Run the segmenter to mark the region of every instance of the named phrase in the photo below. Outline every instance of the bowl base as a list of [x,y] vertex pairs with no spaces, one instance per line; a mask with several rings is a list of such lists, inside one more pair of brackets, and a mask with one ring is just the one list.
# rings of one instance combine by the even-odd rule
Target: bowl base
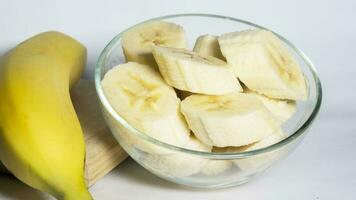
[[221,181],[217,183],[209,182],[203,181],[205,182],[190,181],[186,179],[183,180],[175,178],[176,177],[165,177],[151,171],[151,173],[152,173],[161,178],[177,184],[195,189],[210,189],[208,190],[214,189],[212,190],[224,189],[233,187],[245,184],[249,182],[251,180],[257,175],[255,174],[249,176],[246,176],[240,179],[228,181]]

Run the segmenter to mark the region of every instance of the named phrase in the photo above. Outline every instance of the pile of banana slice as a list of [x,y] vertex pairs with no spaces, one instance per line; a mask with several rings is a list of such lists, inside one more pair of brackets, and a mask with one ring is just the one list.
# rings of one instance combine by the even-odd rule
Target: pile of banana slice
[[[296,111],[296,100],[307,100],[307,84],[303,74],[296,61],[288,50],[271,31],[259,29],[247,30],[224,34],[220,36],[203,35],[198,38],[193,51],[188,50],[186,36],[183,28],[173,23],[162,21],[154,21],[137,26],[127,31],[122,38],[122,46],[127,63],[116,66],[106,73],[102,82],[104,92],[112,106],[120,116],[137,129],[151,137],[169,144],[199,151],[229,151],[233,150],[237,152],[253,150],[271,145],[286,137],[280,126],[289,119]],[[215,161],[174,153],[174,157],[169,153],[148,144],[142,145],[140,141],[129,141],[140,147],[149,154],[146,160],[159,169],[176,176],[187,176],[201,172],[208,175],[218,174],[230,168],[233,162],[223,161]],[[254,162],[235,162],[241,168],[249,168]]]

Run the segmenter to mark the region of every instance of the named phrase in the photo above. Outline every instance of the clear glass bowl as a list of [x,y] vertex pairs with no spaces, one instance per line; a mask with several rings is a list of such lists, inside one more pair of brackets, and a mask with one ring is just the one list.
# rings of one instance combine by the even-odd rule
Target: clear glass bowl
[[[122,35],[127,29],[112,39],[102,52],[95,68],[95,82],[98,95],[100,99],[104,116],[113,134],[120,144],[133,159],[149,171],[164,179],[180,184],[196,187],[205,188],[220,188],[234,186],[247,182],[289,154],[294,148],[298,146],[317,115],[321,105],[322,93],[321,85],[313,65],[304,53],[283,37],[277,34],[298,60],[307,80],[309,89],[309,96],[307,101],[297,102],[297,112],[289,121],[284,124],[282,128],[289,135],[285,139],[273,145],[260,149],[251,151],[236,153],[215,153],[195,151],[171,145],[161,142],[142,133],[133,127],[128,123],[118,114],[114,110],[105,96],[102,89],[101,80],[107,71],[118,64],[125,63],[125,59],[121,45],[121,39]],[[223,33],[252,28],[265,28],[258,25],[242,20],[224,16],[204,14],[179,14],[160,17],[145,21],[162,20],[173,22],[183,26],[186,32],[188,39],[190,48],[192,48],[197,37],[204,34],[220,35]]]

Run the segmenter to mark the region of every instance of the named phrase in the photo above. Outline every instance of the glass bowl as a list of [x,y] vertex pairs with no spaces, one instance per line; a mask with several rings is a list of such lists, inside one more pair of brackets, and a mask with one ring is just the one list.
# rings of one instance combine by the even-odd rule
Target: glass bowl
[[[121,43],[122,36],[124,32],[132,28],[125,30],[112,39],[102,52],[95,67],[95,80],[96,88],[101,104],[104,116],[114,136],[120,144],[125,150],[135,161],[154,174],[162,178],[176,183],[194,187],[207,188],[221,188],[239,185],[248,181],[291,153],[291,151],[297,147],[306,134],[317,115],[321,105],[322,93],[321,85],[313,65],[304,53],[283,37],[276,33],[289,49],[298,61],[307,81],[309,90],[308,100],[297,102],[297,111],[291,119],[284,123],[282,127],[284,132],[289,136],[283,140],[270,146],[256,150],[243,152],[202,152],[187,149],[161,142],[137,130],[116,113],[103,93],[101,82],[106,72],[118,64],[125,63],[125,58],[122,50]],[[252,28],[267,28],[242,20],[230,17],[206,14],[180,14],[160,17],[145,21],[162,20],[173,22],[180,25],[185,29],[188,39],[190,48],[192,48],[197,37],[204,34],[220,35],[223,33]]]

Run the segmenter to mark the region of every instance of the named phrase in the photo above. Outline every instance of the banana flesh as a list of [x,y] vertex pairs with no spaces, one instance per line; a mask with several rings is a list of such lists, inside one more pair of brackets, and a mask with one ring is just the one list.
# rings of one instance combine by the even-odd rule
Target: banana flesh
[[199,95],[192,95],[188,97],[181,102],[181,111],[185,117],[190,128],[198,139],[206,144],[219,147],[234,146],[242,146],[256,142],[268,136],[278,130],[280,126],[280,122],[276,119],[260,101],[258,98],[252,95],[243,93],[234,93],[232,94],[219,96]]
[[[180,111],[180,102],[173,88],[166,84],[159,74],[150,66],[132,62],[119,65],[110,70],[104,77],[102,82],[103,90],[109,101],[115,110],[128,122],[141,132],[161,141],[174,145],[181,146],[187,143],[189,140],[190,131]],[[148,145],[137,145],[147,151],[157,153],[154,148],[146,147]],[[131,142],[138,143],[139,139]]]
[[[197,156],[181,152],[173,152],[175,153],[164,155],[153,155],[155,154],[150,155],[146,158],[148,163],[150,163],[150,166],[154,168],[154,170],[162,171],[174,177],[184,177],[199,173],[206,164],[207,164],[208,160]],[[187,144],[183,145],[183,148],[199,151],[208,152],[210,151],[212,147],[202,143],[193,136],[191,136]]]
[[[238,159],[234,160],[234,163],[242,170],[247,170],[267,168],[269,166],[284,155],[285,155],[286,151],[283,150],[285,149],[278,149],[278,150],[258,155],[246,158]],[[214,147],[215,151],[226,152],[242,152],[255,150],[269,146],[274,144],[286,138],[286,134],[280,130],[272,134],[266,138],[252,144],[240,147],[235,147],[221,148],[218,150]]]
[[243,90],[238,80],[234,75],[231,67],[223,61],[211,56],[205,56],[186,50],[166,47],[156,46],[153,51],[153,54],[163,77],[168,84],[180,90],[196,93],[215,95],[220,95]]
[[[220,59],[225,61],[225,58],[223,57],[218,43],[217,36],[209,35],[203,35],[199,37],[198,38],[195,44],[193,51],[199,54],[207,56],[212,56]],[[192,92],[181,90],[176,89],[177,94],[180,99],[182,100],[189,96],[193,94]]]
[[275,99],[267,97],[267,96],[256,93],[246,88],[244,88],[244,92],[256,96],[264,105],[277,119],[283,123],[289,120],[293,115],[296,111],[296,102],[291,100],[287,100]]
[[232,167],[233,163],[232,161],[228,160],[208,160],[206,164],[204,166],[201,171],[202,174],[210,176],[213,176],[221,174],[226,171],[230,169]]
[[123,51],[125,55],[126,61],[131,61],[149,65],[151,66],[155,66],[155,62],[152,53],[152,46],[157,45],[161,45],[170,47],[183,48],[187,48],[187,41],[185,33],[182,27],[173,23],[162,21],[154,21],[139,25],[127,31],[123,34],[122,41],[122,45]]
[[199,54],[207,56],[212,56],[218,58],[222,60],[225,60],[224,55],[223,57],[218,41],[218,37],[216,36],[210,35],[206,34],[208,35],[203,35],[197,38],[193,51],[198,53]]
[[249,89],[272,98],[296,100],[305,100],[307,97],[307,88],[303,73],[299,67],[298,63],[293,57],[286,47],[282,43],[279,38],[269,31],[260,29],[256,29],[254,30],[247,30],[239,32],[228,33],[224,34],[218,38],[221,50],[228,63],[232,65],[236,75]]

